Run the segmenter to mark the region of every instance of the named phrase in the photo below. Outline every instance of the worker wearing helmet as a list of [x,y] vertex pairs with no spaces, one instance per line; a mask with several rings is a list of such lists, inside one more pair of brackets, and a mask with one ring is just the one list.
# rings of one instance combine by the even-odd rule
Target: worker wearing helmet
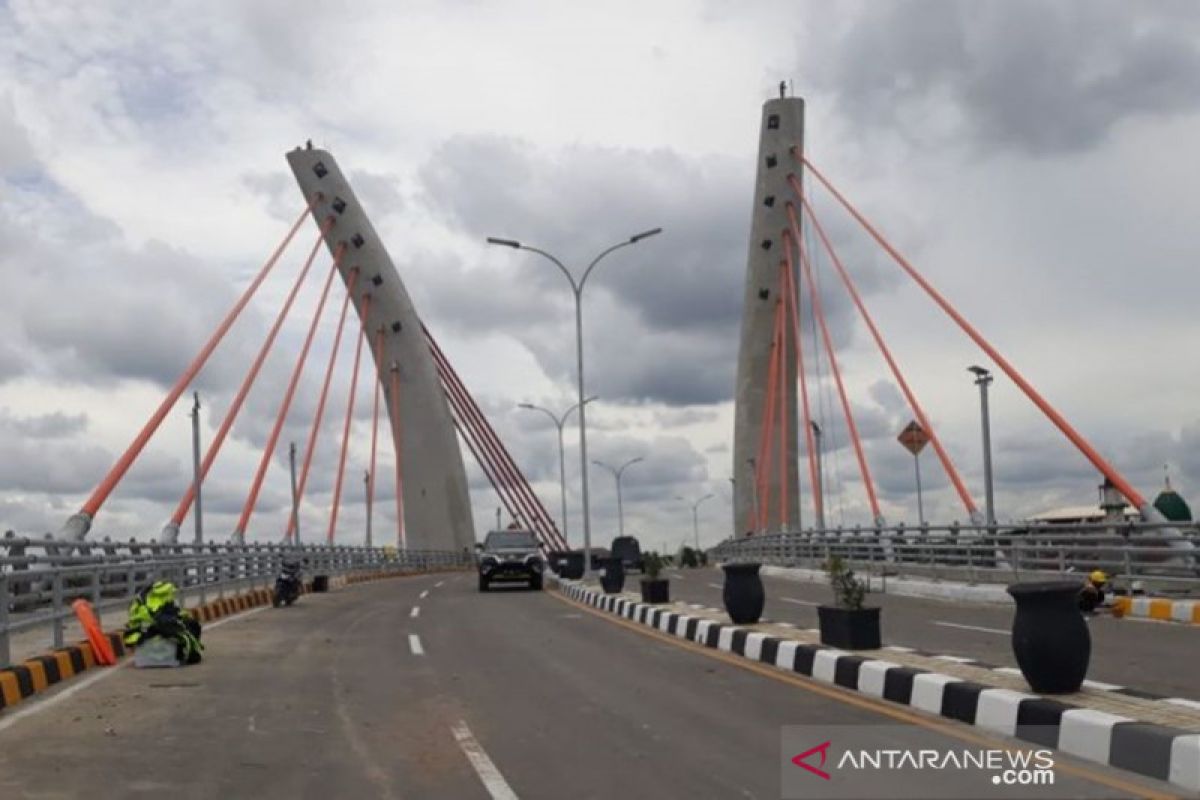
[[1094,570],[1088,577],[1087,581],[1082,588],[1079,597],[1079,605],[1081,610],[1087,613],[1094,613],[1096,609],[1104,604],[1106,591],[1108,587],[1109,578],[1106,573],[1101,570]]

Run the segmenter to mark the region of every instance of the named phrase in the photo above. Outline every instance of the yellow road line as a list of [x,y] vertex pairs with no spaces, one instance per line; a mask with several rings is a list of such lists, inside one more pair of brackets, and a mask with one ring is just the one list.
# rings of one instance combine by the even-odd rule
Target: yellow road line
[[[560,601],[638,633],[764,676],[811,692],[978,745],[1017,752],[1016,748],[942,721],[921,716],[902,707],[874,700],[842,687],[827,686],[808,678],[749,660],[741,656],[707,647],[610,614],[565,596],[560,592],[554,591],[549,593]],[[1150,800],[1169,800],[1178,796],[1160,793],[1145,787],[1078,766],[1055,761],[1055,768],[1080,778]]]

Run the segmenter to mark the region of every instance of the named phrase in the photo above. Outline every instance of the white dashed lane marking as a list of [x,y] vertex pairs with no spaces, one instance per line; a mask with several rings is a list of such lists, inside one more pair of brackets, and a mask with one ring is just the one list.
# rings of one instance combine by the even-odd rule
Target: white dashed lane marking
[[1010,631],[999,629],[969,625],[943,621],[933,621],[934,625],[953,628],[983,632],[1006,636],[1010,635]]
[[453,735],[493,800],[517,800],[517,796],[464,722],[460,721],[452,727]]
[[410,649],[414,655],[424,655],[424,651],[418,635],[410,633],[409,638]]

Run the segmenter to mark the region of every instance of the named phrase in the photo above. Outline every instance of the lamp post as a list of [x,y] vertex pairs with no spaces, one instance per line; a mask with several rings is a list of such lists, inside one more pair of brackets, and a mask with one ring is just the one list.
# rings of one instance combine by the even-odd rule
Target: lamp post
[[624,536],[623,527],[623,508],[622,497],[621,478],[625,470],[632,465],[643,461],[645,459],[639,456],[624,463],[619,468],[615,468],[601,461],[596,460],[591,463],[609,470],[613,474],[616,482],[618,509],[619,531],[618,536]]
[[818,532],[825,533],[825,509],[826,499],[822,455],[823,450],[822,443],[823,431],[816,421],[809,421],[814,434],[815,457],[818,487],[817,492],[820,501],[816,503],[816,524]]
[[[707,500],[715,496],[713,493],[709,493],[692,503],[692,510],[694,541],[695,548],[697,552],[697,558],[699,555],[700,549],[698,529],[698,509],[701,504]],[[677,495],[676,499],[687,502],[686,498]]]
[[198,392],[194,392],[194,405],[191,413],[193,441],[193,462],[194,472],[193,476],[194,508],[194,544],[201,544],[203,540],[201,490],[202,477],[200,466],[200,443],[199,414],[201,406]]
[[366,507],[366,546],[370,549],[373,545],[373,541],[372,518],[373,514],[372,501],[372,476],[370,470],[364,470],[364,483]]
[[982,438],[984,467],[986,524],[990,526],[995,525],[995,517],[990,432],[990,418],[988,400],[988,386],[993,382],[993,377],[989,370],[977,365],[973,365],[967,368],[976,378],[974,382],[980,389]]
[[[560,482],[562,535],[569,545],[568,532],[567,509],[565,486],[565,454],[563,432],[565,423],[570,414],[579,407],[579,403],[574,404],[558,416],[548,409],[528,403],[519,403],[518,407],[523,409],[541,411],[550,417],[557,429],[559,453],[560,457]],[[584,404],[597,400],[597,396],[593,395],[583,400]]]
[[583,356],[582,292],[589,276],[600,261],[615,250],[631,245],[662,232],[662,228],[655,228],[634,235],[601,251],[589,264],[578,281],[558,258],[543,250],[527,245],[515,240],[492,237],[487,238],[488,243],[533,252],[550,260],[562,273],[569,283],[574,294],[576,327],[577,383],[580,424],[580,452],[584,537],[585,579],[592,577],[591,559],[590,512],[586,437],[585,384]]
[[300,542],[300,532],[298,512],[299,494],[298,496],[296,473],[296,444],[292,441],[289,446],[290,483],[292,500],[291,511],[293,534],[292,544],[299,546]]

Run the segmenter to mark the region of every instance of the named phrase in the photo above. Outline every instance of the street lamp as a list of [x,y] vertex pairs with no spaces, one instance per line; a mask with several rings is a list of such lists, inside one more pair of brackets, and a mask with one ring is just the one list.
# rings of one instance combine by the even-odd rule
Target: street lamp
[[[569,415],[579,407],[579,403],[574,404],[563,412],[561,416],[556,415],[548,409],[528,403],[519,403],[518,407],[523,409],[540,411],[549,416],[557,428],[560,463],[561,522],[562,526],[562,534],[565,541],[568,535],[567,509],[565,487],[565,455],[563,435],[564,426]],[[584,404],[591,402],[598,398],[594,395],[583,400]]]
[[487,243],[533,252],[550,260],[562,273],[569,283],[574,294],[576,323],[577,384],[580,423],[579,427],[584,536],[585,579],[592,577],[588,467],[586,440],[585,386],[583,356],[582,295],[587,280],[593,270],[604,257],[616,250],[661,233],[662,228],[655,228],[634,235],[600,252],[590,263],[578,281],[558,258],[543,250],[522,243],[516,240],[493,237],[487,237]]
[[[693,526],[694,538],[694,543],[698,559],[700,550],[698,527],[698,509],[701,504],[707,500],[715,496],[712,492],[695,501],[692,505]],[[675,499],[687,502],[686,498],[678,495]]]
[[977,365],[972,365],[966,369],[975,375],[975,384],[980,388],[982,438],[984,465],[986,523],[990,526],[995,525],[996,521],[994,507],[994,500],[990,432],[990,419],[988,401],[988,386],[993,382],[993,377],[989,370]]
[[630,466],[636,463],[642,462],[644,458],[639,456],[624,463],[619,468],[615,468],[601,461],[596,460],[591,463],[609,470],[613,474],[616,482],[618,507],[619,527],[619,536],[623,536],[623,506],[622,501],[621,478],[625,470]]

